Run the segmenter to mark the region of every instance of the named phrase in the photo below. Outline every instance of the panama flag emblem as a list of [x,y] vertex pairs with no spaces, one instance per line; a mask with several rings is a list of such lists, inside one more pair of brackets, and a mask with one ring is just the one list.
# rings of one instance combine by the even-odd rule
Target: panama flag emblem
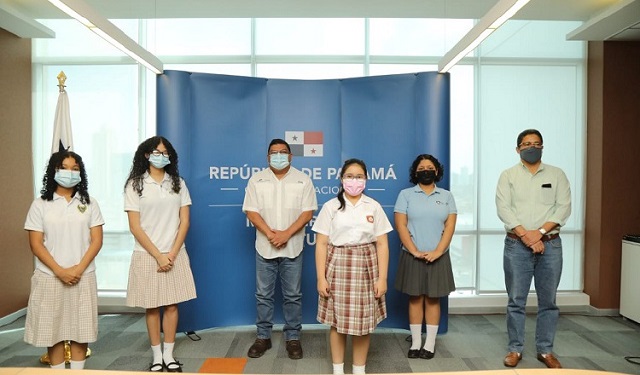
[[293,156],[314,157],[323,157],[323,133],[319,131],[285,131],[285,140],[290,145]]

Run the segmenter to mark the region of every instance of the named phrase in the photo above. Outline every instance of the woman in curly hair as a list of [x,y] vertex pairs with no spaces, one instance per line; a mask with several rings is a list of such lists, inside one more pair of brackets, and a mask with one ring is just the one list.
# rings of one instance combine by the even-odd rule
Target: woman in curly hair
[[29,298],[24,337],[25,342],[38,347],[47,347],[51,368],[65,368],[64,341],[70,341],[71,347],[70,365],[72,369],[84,369],[88,342],[96,342],[98,329],[97,314],[97,288],[94,259],[102,246],[104,221],[98,204],[94,198],[90,198],[87,189],[88,184],[84,163],[79,155],[70,151],[61,151],[51,155],[45,174],[40,197],[34,200],[29,210],[24,227],[28,232],[30,247],[36,258],[35,270],[31,280],[31,292]]
[[[447,190],[436,186],[436,182],[440,181],[444,175],[444,167],[434,156],[427,154],[420,154],[413,162],[410,169],[410,181],[414,186],[403,190],[399,193],[394,209],[395,225],[402,244],[402,249],[395,281],[395,288],[405,294],[409,295],[409,321],[412,343],[408,353],[408,358],[430,359],[434,357],[436,336],[438,331],[441,312],[440,307],[440,299],[455,290],[455,286],[449,250],[457,219],[457,209],[453,195]],[[426,321],[426,340],[422,348],[422,321]]]
[[[125,210],[128,216],[130,230],[135,239],[135,246],[131,261],[127,294],[127,306],[146,308],[146,324],[153,354],[153,358],[149,370],[153,372],[161,372],[165,369],[169,372],[182,372],[181,365],[173,356],[173,352],[178,322],[178,303],[196,298],[195,286],[184,242],[189,226],[189,208],[191,201],[187,186],[178,171],[178,155],[169,141],[160,135],[148,139],[140,144],[134,156],[132,168],[125,185]],[[160,346],[161,334],[160,325],[164,334],[164,349]],[[164,315],[160,317],[161,307]]]

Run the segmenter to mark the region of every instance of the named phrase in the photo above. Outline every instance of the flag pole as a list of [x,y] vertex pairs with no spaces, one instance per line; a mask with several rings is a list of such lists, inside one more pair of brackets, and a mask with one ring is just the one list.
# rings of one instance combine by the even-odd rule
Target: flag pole
[[61,71],[58,75],[57,77],[58,81],[59,92],[61,93],[66,92],[65,87],[66,87],[65,84],[67,77],[64,72],[65,71]]
[[73,141],[71,121],[68,96],[65,89],[66,85],[65,84],[67,77],[63,71],[62,71],[57,75],[59,92],[55,113],[51,153],[59,152],[60,151],[73,150]]

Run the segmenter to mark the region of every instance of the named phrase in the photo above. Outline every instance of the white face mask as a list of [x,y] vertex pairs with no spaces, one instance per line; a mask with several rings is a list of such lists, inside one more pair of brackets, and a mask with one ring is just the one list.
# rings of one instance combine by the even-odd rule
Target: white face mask
[[81,180],[80,171],[78,171],[59,169],[61,170],[57,170],[54,179],[60,186],[67,188],[71,188],[77,185]]

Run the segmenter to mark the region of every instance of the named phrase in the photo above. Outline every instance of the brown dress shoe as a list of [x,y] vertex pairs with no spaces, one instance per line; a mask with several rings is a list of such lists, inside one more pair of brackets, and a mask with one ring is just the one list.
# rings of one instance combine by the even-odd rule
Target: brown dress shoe
[[521,359],[522,359],[522,357],[521,353],[515,352],[509,352],[505,357],[503,362],[505,367],[516,367]]
[[263,339],[257,338],[254,343],[249,349],[248,353],[248,357],[253,358],[258,358],[262,356],[266,351],[272,347],[271,339]]
[[562,368],[561,364],[557,358],[551,353],[544,354],[538,353],[537,355],[537,359],[545,364],[547,368]]
[[286,348],[288,355],[289,359],[301,359],[303,356],[303,351],[301,345],[300,340],[288,340],[290,341],[286,341]]

